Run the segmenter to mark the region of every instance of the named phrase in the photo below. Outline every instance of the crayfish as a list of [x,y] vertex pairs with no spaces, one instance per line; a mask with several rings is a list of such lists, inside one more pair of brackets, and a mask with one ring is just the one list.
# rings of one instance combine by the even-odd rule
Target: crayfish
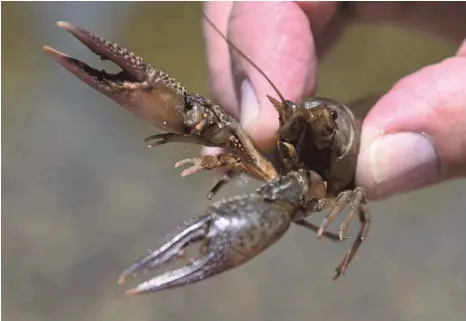
[[[145,121],[167,132],[146,138],[153,147],[175,142],[182,142],[223,148],[222,154],[200,156],[179,161],[174,167],[189,165],[180,175],[185,176],[204,170],[225,169],[224,174],[208,193],[209,200],[236,175],[245,174],[264,183],[255,193],[218,201],[209,206],[205,214],[187,221],[172,233],[155,249],[128,268],[118,279],[121,284],[139,273],[185,257],[185,248],[199,242],[200,257],[190,259],[190,263],[180,268],[166,272],[147,281],[128,291],[131,295],[149,293],[194,283],[241,265],[262,252],[280,239],[293,223],[315,231],[318,237],[324,236],[338,242],[346,240],[345,233],[353,216],[358,215],[361,228],[352,246],[336,270],[335,279],[344,273],[366,236],[370,222],[370,214],[363,189],[355,186],[354,179],[359,145],[360,125],[347,106],[326,98],[312,98],[296,103],[285,99],[263,72],[281,100],[268,96],[278,115],[277,147],[282,163],[280,169],[263,156],[256,148],[250,137],[235,118],[228,115],[220,106],[197,94],[190,92],[173,78],[124,48],[64,21],[57,24],[65,29],[104,60],[111,60],[123,70],[116,75],[94,69],[82,62],[44,45],[44,50],[69,71],[91,87],[113,100]],[[349,210],[337,233],[327,231],[328,227],[348,204]],[[306,220],[312,213],[329,210],[320,226]],[[234,47],[244,58],[248,59],[238,48]]]

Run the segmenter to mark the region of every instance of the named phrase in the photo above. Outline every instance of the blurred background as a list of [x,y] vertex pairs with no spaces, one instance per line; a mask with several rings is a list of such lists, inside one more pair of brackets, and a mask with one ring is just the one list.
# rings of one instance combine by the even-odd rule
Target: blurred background
[[[202,4],[198,3],[63,3],[31,3],[2,3],[2,272],[3,316],[5,320],[51,321],[96,320],[192,320],[277,320],[378,320],[463,320],[466,300],[466,200],[463,181],[453,181],[370,205],[373,213],[373,225],[368,238],[343,279],[332,283],[332,273],[349,246],[316,240],[315,235],[302,228],[292,228],[279,243],[246,265],[196,285],[147,296],[127,297],[115,281],[124,269],[183,220],[203,212],[208,204],[205,194],[215,179],[211,173],[202,173],[182,180],[173,165],[177,160],[198,154],[199,148],[178,144],[148,150],[142,138],[157,132],[77,79],[43,53],[42,45],[47,44],[95,66],[112,66],[102,62],[69,34],[54,25],[57,20],[69,21],[125,46],[179,80],[190,90],[209,96],[201,23]],[[397,79],[427,64],[438,62],[456,52],[459,42],[427,32],[382,24],[350,24],[338,42],[320,62],[319,93],[345,102],[377,90],[387,90]],[[217,198],[254,190],[258,183],[230,184]]]

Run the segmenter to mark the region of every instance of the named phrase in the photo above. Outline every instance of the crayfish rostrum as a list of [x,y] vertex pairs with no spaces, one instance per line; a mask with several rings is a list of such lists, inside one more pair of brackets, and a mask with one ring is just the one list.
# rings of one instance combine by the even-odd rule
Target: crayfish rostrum
[[[120,284],[144,271],[155,268],[167,262],[185,257],[185,249],[191,244],[200,243],[200,257],[191,258],[188,265],[162,274],[142,283],[127,293],[138,294],[153,292],[185,285],[205,279],[238,266],[256,256],[276,242],[288,229],[292,223],[311,229],[320,237],[324,236],[338,242],[346,240],[345,232],[352,217],[357,214],[361,223],[359,232],[346,256],[336,270],[335,279],[343,274],[367,234],[370,218],[363,189],[353,185],[359,146],[359,124],[348,107],[329,99],[313,98],[296,103],[285,99],[270,81],[280,99],[268,97],[278,113],[279,127],[277,135],[277,146],[282,165],[280,170],[262,155],[236,119],[228,115],[220,106],[197,94],[190,92],[177,81],[125,48],[65,22],[57,24],[68,31],[102,59],[111,60],[123,70],[116,75],[94,69],[82,62],[44,45],[44,50],[79,79],[133,113],[143,120],[167,132],[146,138],[152,148],[176,141],[223,148],[222,154],[200,156],[179,161],[175,167],[189,165],[180,175],[186,176],[202,170],[225,169],[225,173],[208,193],[209,199],[235,176],[245,174],[263,182],[263,186],[250,195],[238,196],[213,203],[203,215],[187,221],[167,237],[160,245],[123,272],[119,280]],[[334,219],[348,204],[349,210],[337,233],[326,231]],[[313,212],[328,211],[320,227],[306,220]]]

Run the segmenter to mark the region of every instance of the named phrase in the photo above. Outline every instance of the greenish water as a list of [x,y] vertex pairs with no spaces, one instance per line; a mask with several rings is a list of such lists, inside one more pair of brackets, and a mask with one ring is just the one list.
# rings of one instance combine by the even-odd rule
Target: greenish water
[[[304,229],[293,229],[274,247],[246,265],[205,282],[181,289],[144,297],[127,297],[116,283],[119,273],[181,221],[202,212],[208,203],[204,194],[214,180],[208,172],[182,180],[173,165],[180,158],[197,154],[199,148],[182,145],[166,146],[152,150],[146,148],[143,138],[153,134],[154,130],[74,78],[42,52],[41,45],[46,44],[96,65],[101,64],[83,45],[55,25],[56,20],[67,20],[123,45],[169,73],[193,91],[209,95],[201,27],[201,3],[62,3],[2,3],[2,183],[3,317],[7,320],[139,320],[277,320],[369,320],[463,320],[466,297],[466,227],[464,181],[450,182],[371,205],[375,220],[370,235],[344,279],[331,283],[332,271],[348,247],[319,241]],[[340,41],[322,61],[319,71],[319,94],[347,101],[371,92],[387,90],[400,77],[427,64],[434,63],[454,53],[458,43],[428,33],[388,25],[372,26],[362,24],[349,26]],[[258,186],[251,181],[246,187],[230,186],[218,196],[239,194]]]

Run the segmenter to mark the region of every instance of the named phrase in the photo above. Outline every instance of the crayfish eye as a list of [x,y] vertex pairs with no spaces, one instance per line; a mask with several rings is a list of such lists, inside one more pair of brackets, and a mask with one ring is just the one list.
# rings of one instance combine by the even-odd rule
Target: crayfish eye
[[293,109],[297,109],[297,105],[293,102],[288,100],[285,100],[284,103],[286,107],[295,110]]
[[338,117],[338,113],[335,111],[331,111],[330,114],[331,118],[335,121]]

